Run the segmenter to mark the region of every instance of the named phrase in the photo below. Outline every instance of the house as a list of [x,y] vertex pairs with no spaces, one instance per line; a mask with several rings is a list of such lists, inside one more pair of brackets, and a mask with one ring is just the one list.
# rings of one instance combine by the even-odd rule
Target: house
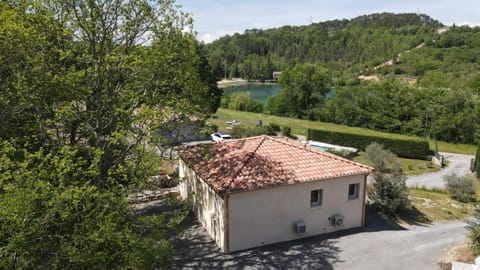
[[291,139],[280,137],[258,136],[248,138],[184,147],[179,150],[180,162],[180,193],[183,198],[190,197],[195,211],[200,221],[223,252],[231,252],[351,228],[364,226],[367,175],[372,172],[373,168],[324,152],[318,151]]
[[274,71],[272,74],[272,76],[273,80],[277,81],[280,77],[282,73],[281,71]]

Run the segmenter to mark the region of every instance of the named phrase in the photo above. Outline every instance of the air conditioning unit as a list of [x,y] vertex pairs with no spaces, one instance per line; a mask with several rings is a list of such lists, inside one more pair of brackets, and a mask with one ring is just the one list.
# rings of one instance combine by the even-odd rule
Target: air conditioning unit
[[303,234],[306,233],[306,224],[303,222],[296,222],[294,228],[295,226],[295,233],[299,234]]
[[344,219],[345,217],[341,215],[334,215],[330,217],[329,218],[330,222],[332,226],[342,226],[344,222]]

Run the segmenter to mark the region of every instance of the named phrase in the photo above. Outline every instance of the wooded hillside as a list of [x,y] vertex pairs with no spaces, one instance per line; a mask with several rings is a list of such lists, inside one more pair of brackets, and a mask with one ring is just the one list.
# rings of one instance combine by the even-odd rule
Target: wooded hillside
[[348,69],[354,71],[359,71],[367,67],[372,67],[394,57],[399,53],[431,40],[436,36],[437,29],[444,25],[426,15],[382,13],[362,16],[349,20],[336,20],[312,24],[307,26],[284,26],[279,28],[265,30],[255,29],[247,30],[242,34],[235,34],[231,36],[226,36],[208,45],[209,59],[218,76],[223,76],[226,69],[228,77],[239,77],[262,80],[271,78],[273,70],[282,70],[300,63],[321,63],[330,69],[339,70]]

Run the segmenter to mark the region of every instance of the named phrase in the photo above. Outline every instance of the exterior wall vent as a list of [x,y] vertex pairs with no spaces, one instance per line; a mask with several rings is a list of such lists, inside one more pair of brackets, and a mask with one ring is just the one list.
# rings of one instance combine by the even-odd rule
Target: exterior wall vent
[[329,218],[331,225],[337,227],[337,226],[341,226],[345,223],[344,222],[345,217],[341,215],[334,215],[330,217]]
[[306,226],[305,222],[303,222],[299,221],[301,222],[296,222],[295,225],[295,233],[298,234],[305,234],[306,232]]

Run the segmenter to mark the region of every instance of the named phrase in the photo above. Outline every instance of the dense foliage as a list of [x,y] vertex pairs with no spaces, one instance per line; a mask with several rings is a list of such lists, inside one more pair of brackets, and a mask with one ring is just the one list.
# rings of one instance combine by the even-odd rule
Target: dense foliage
[[351,68],[358,70],[367,67],[372,67],[393,57],[401,52],[414,47],[432,38],[435,33],[435,29],[442,25],[426,15],[382,13],[362,16],[349,20],[338,20],[316,23],[306,26],[284,26],[279,28],[266,30],[254,29],[246,30],[244,34],[236,34],[224,37],[208,45],[210,62],[218,76],[224,76],[225,71],[228,77],[236,77],[240,76],[247,79],[263,80],[272,78],[272,70],[283,70],[288,67],[303,63],[322,63],[330,69],[340,70]]
[[462,89],[457,90],[445,88],[423,88],[408,86],[394,80],[387,80],[379,83],[374,82],[357,86],[336,88],[332,98],[328,100],[320,108],[315,118],[317,120],[367,128],[382,131],[420,136],[430,136],[445,141],[464,143],[473,143],[479,139],[480,121],[480,101],[478,95],[470,91]]
[[368,193],[369,198],[372,202],[373,207],[387,215],[394,216],[402,211],[407,210],[411,207],[411,203],[408,197],[408,190],[405,184],[406,177],[403,173],[403,170],[400,162],[396,156],[391,152],[383,149],[382,145],[377,143],[372,143],[366,147],[365,153],[365,157],[373,163],[376,170],[373,174],[373,180],[369,187]]
[[240,111],[257,112],[263,112],[263,106],[261,102],[257,100],[254,100],[248,92],[240,92],[230,95],[224,95],[222,98],[221,107]]
[[[382,13],[362,16],[351,20],[337,20],[296,27],[287,26],[268,30],[248,30],[243,34],[227,36],[207,45],[210,59],[217,74],[223,76],[226,68],[229,77],[240,76],[250,79],[266,80],[271,70],[281,70],[280,82],[282,89],[278,96],[268,98],[264,111],[272,114],[362,127],[382,131],[434,138],[445,141],[460,143],[477,143],[480,138],[480,74],[480,28],[464,26],[445,27],[426,15]],[[256,66],[256,73],[244,72],[245,67]],[[366,75],[370,75],[369,80],[364,79]]]
[[168,127],[164,124],[173,121],[201,121],[219,106],[219,93],[203,47],[196,42],[192,33],[184,32],[191,20],[176,8],[173,1],[76,1],[49,0],[27,1],[18,0],[0,2],[0,141],[0,269],[136,269],[169,268],[173,264],[172,248],[167,239],[184,213],[143,217],[133,214],[126,197],[132,192],[141,189],[146,178],[154,174],[159,162],[156,154],[145,142],[161,142],[160,131]]
[[357,148],[364,151],[370,144],[375,143],[381,144],[386,149],[401,157],[416,159],[423,159],[428,155],[429,149],[429,145],[427,141],[417,140],[397,139],[379,136],[370,136],[351,133],[343,132],[336,132],[314,129],[308,129],[308,139],[334,144]]
[[298,65],[291,69],[285,71],[280,78],[281,91],[278,95],[268,98],[265,107],[265,111],[275,114],[298,118],[307,118],[311,120],[315,118],[314,113],[316,108],[323,102],[331,84],[329,75],[327,70],[321,66],[309,64]]

